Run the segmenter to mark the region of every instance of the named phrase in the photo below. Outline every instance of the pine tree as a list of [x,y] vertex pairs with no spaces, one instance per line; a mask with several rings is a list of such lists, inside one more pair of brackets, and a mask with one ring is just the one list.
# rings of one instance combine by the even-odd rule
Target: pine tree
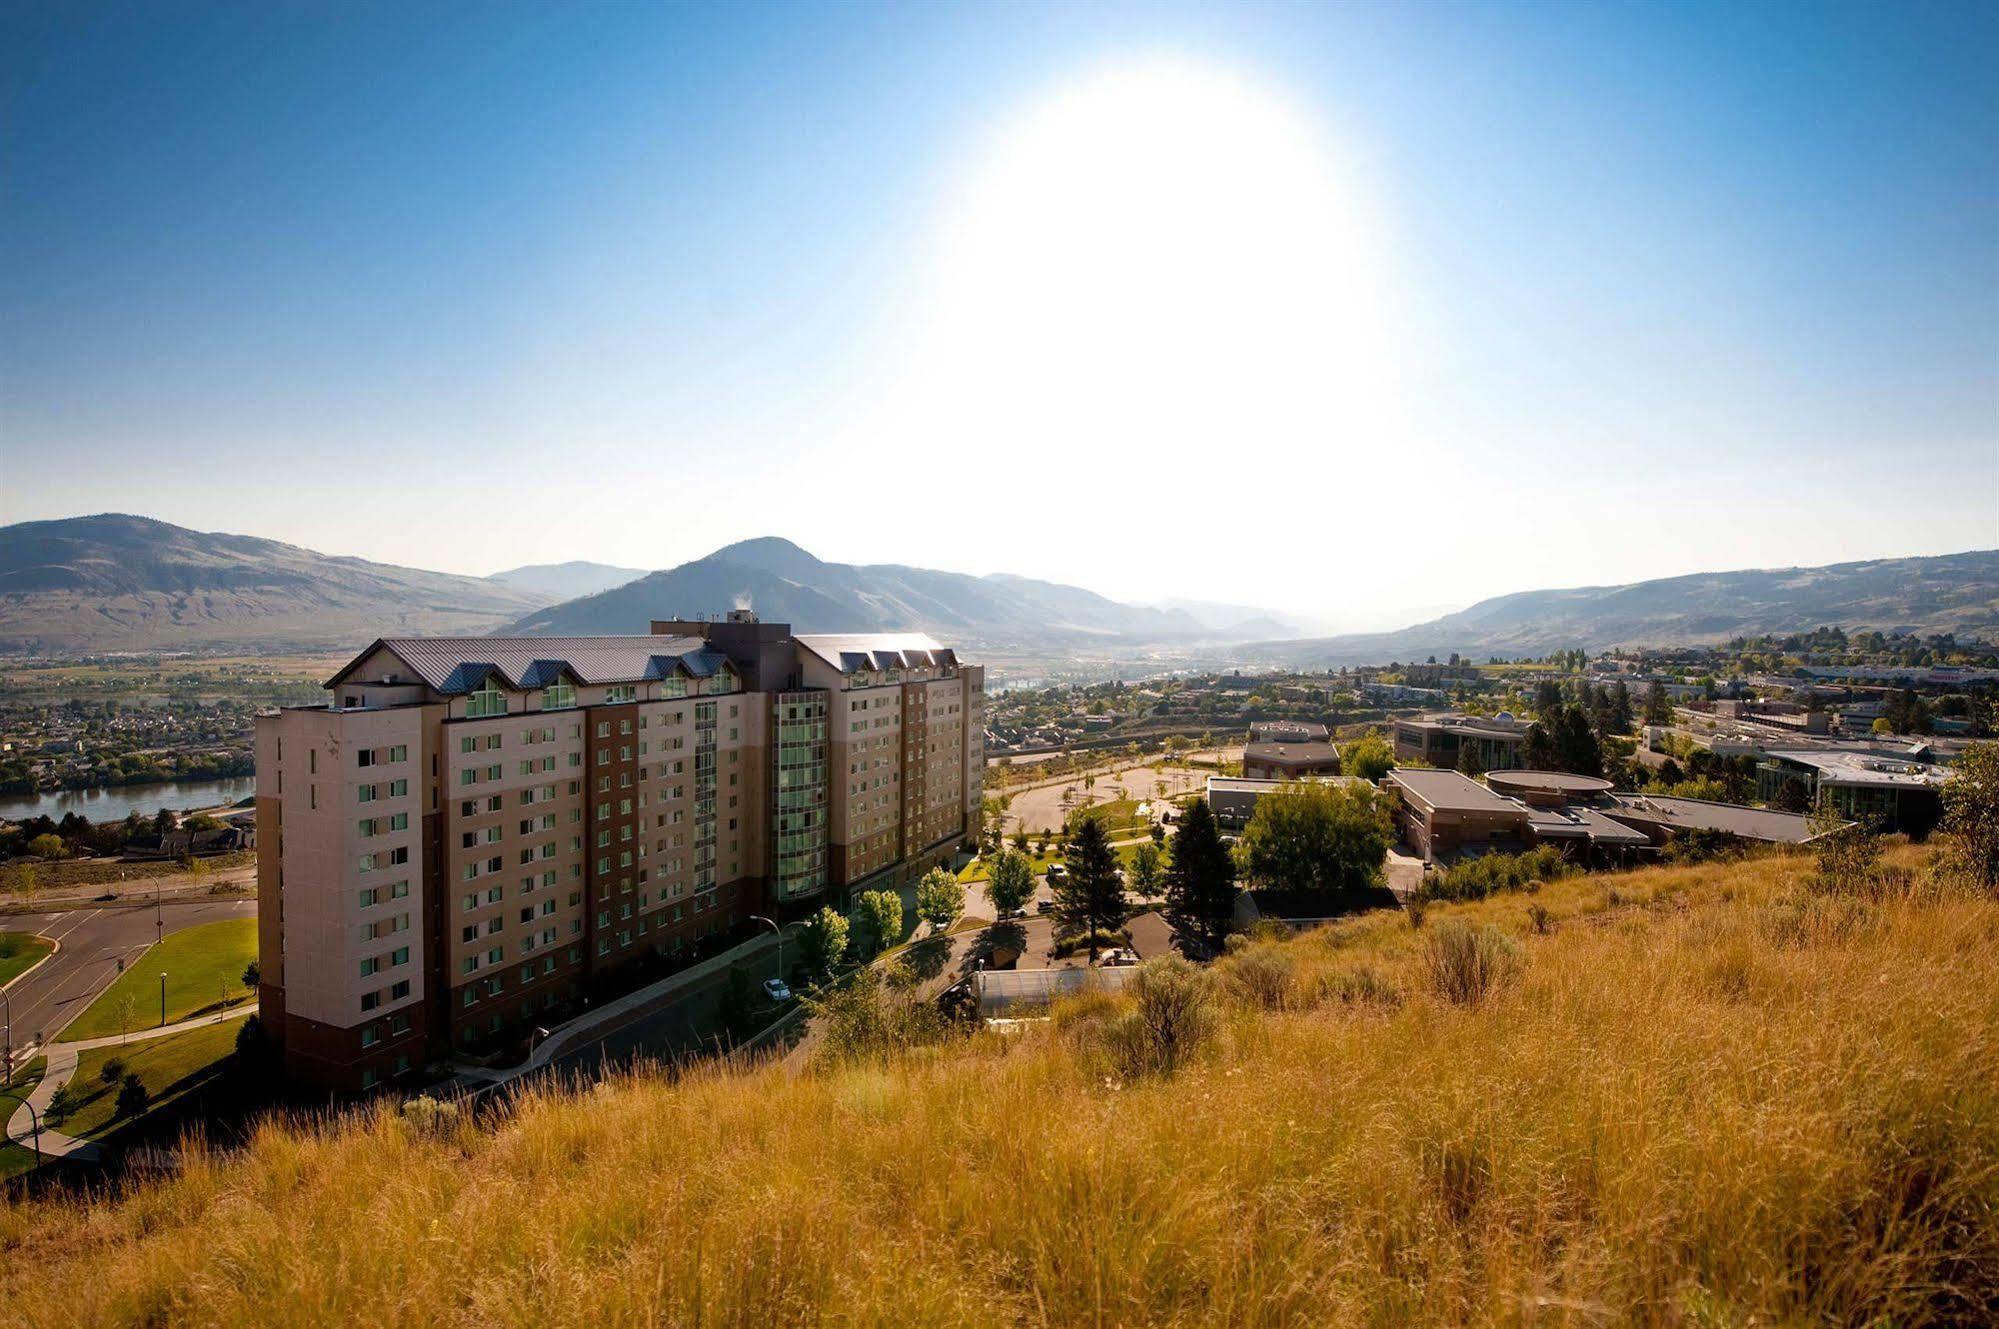
[[1173,838],[1167,876],[1168,917],[1178,935],[1213,951],[1228,930],[1233,916],[1235,889],[1234,862],[1222,840],[1206,800],[1196,799],[1181,819]]
[[1097,816],[1084,816],[1071,838],[1064,879],[1055,890],[1056,911],[1067,929],[1072,932],[1087,929],[1090,935],[1090,959],[1093,964],[1097,958],[1099,933],[1113,932],[1124,924],[1126,913],[1124,890],[1117,860]]
[[1672,710],[1664,685],[1655,679],[1648,687],[1645,705],[1644,720],[1647,725],[1658,726],[1670,725],[1672,721]]

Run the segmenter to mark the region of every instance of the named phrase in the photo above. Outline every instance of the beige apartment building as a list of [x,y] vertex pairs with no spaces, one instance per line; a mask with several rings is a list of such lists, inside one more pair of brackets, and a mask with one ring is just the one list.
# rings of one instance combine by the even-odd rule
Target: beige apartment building
[[257,725],[261,1013],[293,1076],[335,1090],[365,1090],[449,1056],[489,1051],[566,1017],[581,996],[630,986],[744,934],[752,915],[795,916],[876,885],[903,886],[976,833],[984,761],[982,671],[917,633],[805,638],[738,613],[722,621],[660,621],[647,636],[572,638],[411,638],[378,640],[328,682],[329,702],[261,717]]

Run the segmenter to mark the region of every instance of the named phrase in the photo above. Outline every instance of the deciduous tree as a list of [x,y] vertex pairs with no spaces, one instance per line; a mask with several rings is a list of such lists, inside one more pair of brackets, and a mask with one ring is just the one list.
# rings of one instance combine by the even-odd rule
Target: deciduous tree
[[1258,800],[1255,812],[1240,838],[1240,854],[1245,873],[1254,880],[1284,890],[1360,891],[1379,885],[1392,831],[1385,796],[1370,786],[1305,783],[1287,786]]
[[919,882],[916,893],[916,909],[919,917],[930,924],[935,932],[945,932],[964,910],[965,889],[952,873],[941,867],[930,869]]
[[987,896],[1001,916],[1021,911],[1033,897],[1035,889],[1032,865],[1023,853],[1006,851],[994,858],[988,866]]

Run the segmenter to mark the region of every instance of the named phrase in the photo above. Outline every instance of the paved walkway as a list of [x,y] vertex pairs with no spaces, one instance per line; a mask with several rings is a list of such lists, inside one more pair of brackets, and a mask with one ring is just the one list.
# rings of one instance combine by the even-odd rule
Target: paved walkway
[[[45,1074],[28,1096],[28,1106],[17,1107],[5,1130],[12,1142],[26,1146],[34,1144],[34,1123],[43,1116],[55,1093],[73,1077],[84,1051],[157,1039],[243,1017],[255,1011],[255,1001],[249,1001],[215,1014],[141,1032],[50,1044],[41,1053],[46,1059]],[[71,1137],[43,1123],[39,1132],[39,1147],[43,1159],[72,1158],[92,1162],[100,1155],[96,1143]]]

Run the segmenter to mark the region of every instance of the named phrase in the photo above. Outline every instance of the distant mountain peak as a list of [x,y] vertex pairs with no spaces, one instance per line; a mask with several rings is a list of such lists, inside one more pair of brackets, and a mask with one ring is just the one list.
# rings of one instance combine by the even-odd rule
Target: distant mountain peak
[[706,557],[738,566],[759,569],[790,580],[807,580],[822,570],[830,566],[794,542],[779,536],[762,536],[738,541],[716,550]]

